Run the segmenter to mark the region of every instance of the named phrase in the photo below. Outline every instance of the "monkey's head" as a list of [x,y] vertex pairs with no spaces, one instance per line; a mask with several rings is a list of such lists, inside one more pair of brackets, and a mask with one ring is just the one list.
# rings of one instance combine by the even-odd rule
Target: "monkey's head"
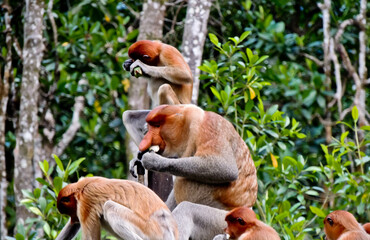
[[336,210],[327,215],[325,219],[324,220],[324,230],[326,235],[326,239],[329,240],[335,240],[337,239],[345,232],[353,230],[357,230],[359,229],[359,225],[357,221],[354,216],[350,213],[346,211],[340,210]]
[[57,200],[57,207],[59,211],[61,214],[65,214],[70,216],[72,222],[77,222],[79,221],[77,215],[77,200],[75,196],[77,190],[75,186],[75,184],[70,184],[66,186],[59,192]]
[[[142,62],[148,65],[155,66],[157,66],[159,62],[159,57],[162,43],[160,41],[140,40],[142,41],[138,41],[131,45],[128,51],[128,54],[131,59],[131,63],[139,59]],[[126,70],[127,70],[126,66],[127,64],[129,69],[129,62],[130,58],[124,65]]]
[[363,225],[364,230],[369,234],[370,234],[370,223],[367,223]]
[[256,217],[255,213],[250,208],[246,207],[238,207],[229,212],[226,216],[225,219],[228,225],[226,229],[225,230],[226,233],[230,235],[230,238],[235,239],[236,239],[241,235],[249,228],[250,228],[255,225],[257,220]]
[[139,146],[139,151],[144,151],[148,149],[152,146],[159,146],[159,154],[168,157],[180,157],[190,145],[194,144],[195,140],[191,142],[190,136],[195,136],[190,133],[195,130],[196,126],[189,126],[203,116],[204,111],[197,107],[192,105],[161,105],[152,110],[147,116],[146,120],[148,124],[148,131],[142,140]]

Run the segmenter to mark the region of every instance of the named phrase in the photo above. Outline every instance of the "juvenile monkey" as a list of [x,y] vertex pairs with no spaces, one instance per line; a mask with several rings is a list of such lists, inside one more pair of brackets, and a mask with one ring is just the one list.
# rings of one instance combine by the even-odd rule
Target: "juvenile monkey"
[[[139,145],[139,150],[144,152],[151,148],[157,148],[157,152],[150,151],[144,154],[141,162],[146,169],[154,171],[169,173],[176,176],[173,189],[166,202],[170,209],[175,209],[173,213],[179,226],[180,239],[212,239],[216,234],[221,233],[226,224],[224,218],[227,211],[221,210],[230,210],[236,207],[243,206],[251,207],[255,202],[257,194],[257,183],[256,170],[248,148],[241,137],[237,133],[232,124],[219,115],[212,112],[207,112],[194,105],[162,105],[152,110],[147,116],[148,131]],[[197,225],[202,226],[201,233],[194,230]],[[137,130],[137,139],[141,138],[143,133]],[[135,113],[131,111],[130,115],[134,119]],[[142,120],[138,120],[139,128]],[[212,219],[212,225],[208,220]]]
[[153,107],[163,104],[184,104],[191,103],[192,89],[193,80],[190,68],[179,51],[171,45],[164,44],[159,41],[142,40],[136,42],[130,46],[128,53],[130,58],[124,62],[124,68],[134,76],[137,71],[138,66],[141,70],[140,77],[145,78],[148,82],[148,86],[147,90],[152,102]]
[[224,234],[216,236],[213,240],[235,239],[240,240],[280,240],[280,238],[276,231],[271,227],[262,222],[257,219],[255,213],[250,208],[244,207],[239,207],[231,211],[226,215],[225,220],[228,226],[225,230],[226,235]]
[[370,240],[370,235],[366,233],[364,229],[360,225],[352,214],[346,211],[342,210],[336,210],[327,215],[324,221],[324,229],[326,236],[326,240]]
[[143,185],[129,180],[109,179],[98,177],[81,178],[78,182],[70,184],[63,188],[59,193],[57,201],[57,207],[60,213],[69,215],[70,219],[57,238],[57,240],[68,240],[73,238],[82,226],[82,240],[100,240],[101,236],[101,226],[118,238],[123,239],[137,240],[141,239],[160,240],[173,240],[178,239],[177,225],[171,213],[163,201],[152,191]]

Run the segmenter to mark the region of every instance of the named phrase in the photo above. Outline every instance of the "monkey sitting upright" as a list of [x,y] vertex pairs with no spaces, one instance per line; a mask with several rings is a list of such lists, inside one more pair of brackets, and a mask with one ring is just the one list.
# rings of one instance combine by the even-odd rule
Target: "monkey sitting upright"
[[[204,111],[195,105],[187,104],[185,105],[162,105],[155,108],[148,115],[133,112],[125,113],[134,119],[132,127],[137,128],[135,139],[142,139],[139,146],[140,151],[144,152],[149,149],[156,148],[157,152],[150,151],[144,154],[141,161],[142,165],[148,170],[169,173],[175,176],[174,187],[166,202],[167,206],[171,209],[179,227],[179,239],[211,239],[217,234],[222,233],[222,229],[226,227],[225,218],[227,211],[236,207],[245,206],[252,207],[257,197],[257,181],[256,170],[248,148],[231,123],[216,113]],[[148,125],[148,130],[146,134],[140,130],[145,118]]]

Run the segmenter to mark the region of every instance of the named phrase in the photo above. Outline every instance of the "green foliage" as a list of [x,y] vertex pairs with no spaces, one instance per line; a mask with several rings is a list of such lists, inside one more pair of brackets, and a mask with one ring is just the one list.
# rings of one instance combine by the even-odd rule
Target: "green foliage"
[[[199,67],[204,73],[201,77],[206,92],[210,90],[211,96],[201,94],[204,98],[199,102],[204,102],[203,108],[218,112],[234,123],[236,128],[251,150],[258,173],[259,192],[256,207],[261,220],[273,226],[280,234],[283,239],[309,239],[322,237],[322,220],[331,210],[346,209],[360,216],[369,211],[367,204],[369,200],[369,188],[370,170],[364,170],[366,164],[370,159],[361,149],[369,142],[369,134],[365,134],[366,138],[359,144],[358,139],[359,130],[356,124],[358,117],[358,111],[355,107],[352,112],[354,127],[345,122],[341,122],[353,130],[354,142],[349,137],[349,131],[342,134],[340,141],[336,140],[330,145],[321,145],[326,162],[316,166],[309,163],[308,159],[297,153],[295,142],[306,137],[301,131],[300,123],[295,119],[288,116],[275,105],[266,106],[261,94],[270,85],[261,76],[262,63],[267,57],[260,57],[250,49],[243,50],[243,42],[250,33],[246,32],[239,37],[230,38],[228,42],[222,44],[215,35],[209,34],[210,40],[219,53],[218,60],[204,61],[203,65]],[[356,166],[361,171],[350,172],[348,167],[352,164],[348,159],[352,153],[357,153]],[[316,100],[317,96],[313,94],[307,94],[306,102]],[[363,127],[361,131],[368,131],[369,127]]]

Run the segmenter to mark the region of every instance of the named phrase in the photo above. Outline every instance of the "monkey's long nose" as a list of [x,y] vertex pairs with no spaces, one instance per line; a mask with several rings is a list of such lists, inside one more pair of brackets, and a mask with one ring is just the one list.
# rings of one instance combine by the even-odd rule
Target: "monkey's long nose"
[[144,137],[140,143],[139,147],[139,151],[144,152],[151,147],[152,143],[152,137],[149,131]]

